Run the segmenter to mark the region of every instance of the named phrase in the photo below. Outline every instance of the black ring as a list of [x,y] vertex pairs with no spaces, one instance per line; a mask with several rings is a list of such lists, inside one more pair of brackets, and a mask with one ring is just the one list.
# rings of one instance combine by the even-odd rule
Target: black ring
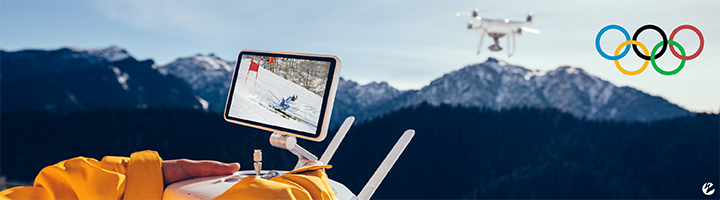
[[[667,40],[668,42],[667,37],[663,30],[659,27],[652,24],[648,24],[643,26],[636,30],[632,39],[633,40],[637,41],[639,34],[643,31],[647,29],[653,29],[660,33],[661,36],[663,40],[663,45],[659,53],[655,55],[655,59],[659,59],[664,53],[666,50],[668,45]],[[645,60],[651,60],[650,56],[643,55],[638,48],[637,45],[633,44],[632,46],[635,53],[641,58]]]

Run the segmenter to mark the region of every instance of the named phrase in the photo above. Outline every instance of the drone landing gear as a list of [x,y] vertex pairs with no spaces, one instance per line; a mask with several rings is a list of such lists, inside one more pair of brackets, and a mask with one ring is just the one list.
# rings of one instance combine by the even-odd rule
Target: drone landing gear
[[511,43],[510,38],[507,39],[508,43],[508,57],[511,57],[514,53],[516,49],[515,44],[516,44],[515,39],[515,35],[514,33],[510,35],[512,35],[512,49],[510,43]]

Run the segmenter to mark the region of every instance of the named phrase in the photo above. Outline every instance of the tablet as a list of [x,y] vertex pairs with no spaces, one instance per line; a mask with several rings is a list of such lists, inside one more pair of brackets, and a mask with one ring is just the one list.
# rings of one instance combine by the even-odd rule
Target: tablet
[[249,50],[243,50],[239,54],[236,62],[224,112],[224,119],[229,122],[269,131],[284,135],[288,135],[313,141],[322,141],[327,134],[341,67],[341,61],[337,56],[298,53]]

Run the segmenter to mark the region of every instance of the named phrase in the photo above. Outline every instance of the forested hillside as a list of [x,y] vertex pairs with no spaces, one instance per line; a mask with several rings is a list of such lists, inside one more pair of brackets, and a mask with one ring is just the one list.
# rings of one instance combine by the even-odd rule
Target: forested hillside
[[[365,123],[354,125],[330,163],[334,167],[328,171],[329,177],[343,183],[356,193],[360,191],[389,150],[405,129],[416,129],[416,135],[378,190],[373,198],[382,199],[538,198],[705,198],[700,189],[702,184],[710,180],[718,180],[719,156],[719,119],[717,114],[703,114],[648,123],[626,123],[603,121],[587,121],[553,109],[514,109],[498,111],[483,109],[422,104],[416,107],[403,109]],[[106,155],[129,156],[132,152],[149,149],[157,150],[164,159],[188,158],[240,162],[244,170],[252,169],[252,150],[263,149],[265,169],[290,169],[298,158],[286,151],[271,147],[268,142],[269,133],[225,122],[219,113],[178,107],[172,108],[76,110],[69,113],[31,110],[3,111],[1,116],[2,156],[0,172],[12,180],[31,181],[41,168],[71,157],[84,156],[100,159]],[[323,143],[300,141],[298,142],[319,157],[333,136],[332,132]]]

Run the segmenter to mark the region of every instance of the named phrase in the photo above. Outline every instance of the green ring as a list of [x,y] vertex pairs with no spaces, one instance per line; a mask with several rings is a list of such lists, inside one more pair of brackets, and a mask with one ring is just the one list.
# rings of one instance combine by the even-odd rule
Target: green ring
[[[659,68],[655,61],[655,56],[651,56],[651,62],[654,69],[659,73],[663,75],[669,76],[674,75],[681,71],[683,68],[686,60],[682,60],[679,66],[675,70],[669,71],[665,71]],[[686,55],[684,50],[682,46],[678,43],[672,40],[667,40],[667,44],[675,46],[679,49],[683,57]],[[660,41],[653,49],[650,55],[655,55],[655,53],[662,45],[663,47],[663,41]]]

